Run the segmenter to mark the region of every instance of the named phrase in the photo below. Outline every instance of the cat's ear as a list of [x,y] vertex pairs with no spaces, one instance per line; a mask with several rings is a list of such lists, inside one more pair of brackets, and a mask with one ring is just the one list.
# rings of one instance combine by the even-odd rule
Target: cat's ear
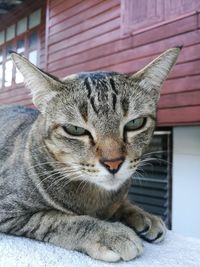
[[182,47],[175,47],[177,48],[172,48],[167,50],[141,70],[131,76],[131,79],[133,79],[133,81],[137,82],[142,89],[148,92],[149,92],[152,97],[156,101],[159,99],[160,89],[163,83],[167,77],[171,69],[175,63],[180,52],[181,48]]
[[11,56],[12,59],[23,76],[25,85],[30,89],[34,105],[43,113],[44,113],[47,106],[51,99],[58,94],[59,90],[61,90],[62,86],[62,83],[55,77],[49,75],[38,68],[30,62],[23,56],[20,55],[16,53],[12,53]]

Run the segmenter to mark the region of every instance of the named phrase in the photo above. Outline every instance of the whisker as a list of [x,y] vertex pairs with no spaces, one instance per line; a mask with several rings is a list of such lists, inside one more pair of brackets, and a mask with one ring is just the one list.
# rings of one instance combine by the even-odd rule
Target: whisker
[[142,164],[144,162],[149,162],[156,161],[160,163],[160,164],[165,163],[171,165],[173,165],[171,164],[173,163],[168,160],[157,158],[146,158],[141,160]]
[[57,165],[55,164],[60,164],[60,165],[63,163],[52,161],[48,161],[34,165],[27,169],[28,170],[30,170],[36,167],[45,165],[50,164],[52,164],[50,163]]
[[[48,191],[50,187],[54,185],[55,186],[60,182],[66,179],[66,176],[60,176],[58,180],[54,181],[46,190]],[[71,175],[70,179],[67,179],[67,183],[63,185],[65,187],[66,186],[73,181],[79,178],[79,176],[72,177]]]
[[[61,175],[65,177],[65,179],[66,177],[67,179],[66,174],[70,174],[76,172],[76,170],[70,170],[70,171],[62,173],[57,172],[59,171],[52,173],[54,174],[49,175],[43,179],[36,185],[35,186],[34,190],[32,191],[28,199],[29,201],[30,199],[30,198],[33,194],[35,191],[36,190],[38,189],[39,185],[40,185],[45,181],[57,175],[56,179],[57,178]],[[42,176],[41,174],[40,178]]]
[[168,153],[167,152],[169,151],[167,150],[162,150],[158,151],[154,151],[146,153],[143,154],[143,156],[154,154]]
[[[61,162],[51,161],[47,161],[45,162],[34,165],[27,169],[28,170],[30,170],[36,167],[41,166],[48,164],[52,164],[51,163],[54,165],[65,165],[65,167],[67,167],[69,166]],[[81,166],[79,164],[72,162],[70,162],[69,167],[74,166]]]
[[68,174],[76,172],[76,170],[71,170],[70,172],[58,173],[60,172],[55,172],[52,174],[48,176],[41,180],[39,184],[36,185],[37,188],[41,183],[50,178],[56,175],[60,175],[58,174],[63,175]]

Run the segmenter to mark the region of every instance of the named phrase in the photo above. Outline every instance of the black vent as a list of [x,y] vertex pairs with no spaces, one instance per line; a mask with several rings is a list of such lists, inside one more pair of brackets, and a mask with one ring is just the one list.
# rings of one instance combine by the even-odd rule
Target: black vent
[[130,200],[136,203],[142,208],[149,212],[162,217],[169,228],[171,228],[171,155],[170,151],[171,145],[171,131],[156,131],[153,138],[149,148],[146,153],[152,153],[144,156],[144,160],[148,158],[154,158],[149,161],[144,161],[144,166],[141,165],[140,170],[138,170],[138,174],[134,174],[133,179],[132,187],[130,188],[129,197]]

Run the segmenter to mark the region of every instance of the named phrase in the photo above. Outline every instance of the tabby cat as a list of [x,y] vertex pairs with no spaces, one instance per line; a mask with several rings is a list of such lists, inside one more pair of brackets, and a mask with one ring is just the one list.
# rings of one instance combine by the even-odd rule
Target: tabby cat
[[26,237],[50,243],[67,249],[76,250],[87,254],[93,258],[110,262],[122,260],[127,261],[139,256],[143,251],[142,239],[155,243],[163,240],[166,233],[166,227],[161,219],[144,211],[130,202],[127,197],[132,175],[140,164],[141,158],[152,137],[156,121],[156,104],[159,98],[159,91],[162,84],[175,62],[181,48],[173,48],[166,51],[144,68],[132,76],[111,72],[95,72],[83,73],[69,76],[61,80],[39,69],[22,56],[12,52],[11,56],[24,78],[25,83],[31,91],[32,97],[37,110],[18,106],[5,106],[0,109],[0,231],[9,234]]

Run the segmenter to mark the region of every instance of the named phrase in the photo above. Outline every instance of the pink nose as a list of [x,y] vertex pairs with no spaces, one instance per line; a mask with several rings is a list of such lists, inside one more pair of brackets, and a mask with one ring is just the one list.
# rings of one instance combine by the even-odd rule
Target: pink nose
[[113,174],[117,173],[121,166],[124,161],[124,157],[119,158],[113,159],[107,160],[109,159],[100,160],[101,164],[111,173]]

